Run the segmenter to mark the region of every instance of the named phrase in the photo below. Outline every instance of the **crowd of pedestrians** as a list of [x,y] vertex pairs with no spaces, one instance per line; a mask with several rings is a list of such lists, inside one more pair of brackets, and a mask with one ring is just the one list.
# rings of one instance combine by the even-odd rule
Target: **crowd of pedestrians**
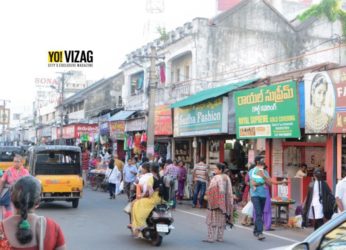
[[[207,208],[206,222],[207,226],[207,236],[204,242],[210,243],[223,241],[224,231],[227,225],[233,226],[233,216],[236,203],[242,204],[245,208],[248,204],[252,204],[252,212],[242,217],[240,223],[247,226],[254,225],[253,234],[259,241],[265,238],[263,231],[272,230],[271,185],[286,184],[286,181],[278,182],[270,178],[263,157],[255,157],[255,164],[249,167],[248,172],[233,173],[225,163],[218,163],[212,171],[205,162],[205,158],[201,157],[195,167],[190,171],[181,160],[162,159],[156,160],[144,157],[138,162],[136,158],[129,158],[125,164],[117,156],[108,152],[103,157],[90,155],[87,150],[83,150],[82,159],[83,178],[87,181],[88,171],[100,165],[106,166],[105,178],[108,183],[109,198],[113,199],[123,191],[131,204],[130,226],[137,237],[140,230],[145,225],[147,217],[155,205],[162,201],[162,194],[159,194],[158,183],[162,176],[168,177],[173,184],[167,199],[173,210],[185,199],[188,174],[192,174],[192,208]],[[42,185],[23,167],[21,156],[16,155],[13,162],[13,166],[5,171],[0,182],[0,204],[3,208],[3,220],[0,224],[0,249],[9,249],[13,247],[20,249],[32,249],[38,244],[43,245],[45,249],[65,249],[65,242],[63,233],[59,226],[52,220],[35,214],[35,209],[38,205]],[[315,230],[336,214],[334,203],[340,213],[346,209],[346,176],[343,172],[343,179],[337,183],[335,197],[323,178],[323,171],[316,167],[304,204],[302,213],[304,226],[312,225]],[[45,236],[40,239],[40,234],[33,234],[39,229],[45,232]],[[47,240],[48,235],[53,240]]]

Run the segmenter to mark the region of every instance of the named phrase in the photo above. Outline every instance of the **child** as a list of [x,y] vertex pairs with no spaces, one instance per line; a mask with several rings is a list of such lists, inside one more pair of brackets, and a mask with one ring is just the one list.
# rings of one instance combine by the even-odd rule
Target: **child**
[[255,185],[252,185],[253,190],[255,191],[256,189],[256,185],[263,185],[265,182],[264,178],[257,174],[261,171],[264,172],[263,166],[257,166],[252,173],[251,178],[251,180],[255,182]]

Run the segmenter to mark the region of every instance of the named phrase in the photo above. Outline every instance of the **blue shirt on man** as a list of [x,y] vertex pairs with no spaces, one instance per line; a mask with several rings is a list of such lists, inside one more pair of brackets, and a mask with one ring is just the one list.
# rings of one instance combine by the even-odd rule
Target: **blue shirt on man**
[[[134,165],[130,165],[126,164],[124,167],[123,172],[124,178],[124,182],[131,183],[135,181],[136,179],[136,175],[138,171],[136,166]],[[131,173],[134,172],[135,174]]]

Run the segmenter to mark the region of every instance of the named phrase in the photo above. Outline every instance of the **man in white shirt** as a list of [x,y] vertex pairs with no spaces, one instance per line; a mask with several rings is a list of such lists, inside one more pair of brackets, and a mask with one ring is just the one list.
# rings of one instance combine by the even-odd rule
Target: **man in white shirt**
[[336,194],[335,192],[336,202],[338,207],[338,211],[341,212],[343,212],[346,208],[346,177],[344,172],[343,174],[343,179],[340,180],[336,186]]
[[297,172],[295,176],[297,178],[302,178],[307,176],[307,165],[304,163],[303,163],[300,168]]

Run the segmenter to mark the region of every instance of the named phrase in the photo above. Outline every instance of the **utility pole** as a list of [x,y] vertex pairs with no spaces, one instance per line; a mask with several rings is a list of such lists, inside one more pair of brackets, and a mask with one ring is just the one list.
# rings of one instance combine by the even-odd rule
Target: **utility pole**
[[60,99],[61,97],[60,106],[60,122],[61,120],[60,128],[60,132],[59,145],[62,145],[63,143],[63,115],[64,109],[63,105],[64,99],[64,93],[65,77],[65,73],[62,73],[61,86]]
[[156,72],[156,65],[157,53],[156,49],[153,45],[151,48],[150,62],[149,83],[149,104],[148,111],[147,132],[147,155],[152,154],[152,157],[154,154],[154,147],[155,125],[155,107],[156,89],[158,80]]
[[1,114],[0,120],[0,124],[2,124],[2,136],[5,143],[5,128],[6,124],[8,128],[9,125],[10,117],[10,112],[7,108],[6,110],[6,103],[11,101],[9,100],[2,100],[3,102],[2,108],[0,105],[0,108],[2,112],[0,112]]
[[60,91],[57,92],[60,94],[60,123],[61,121],[60,128],[59,145],[63,145],[63,132],[64,116],[63,111],[64,113],[64,95],[65,87],[66,75],[70,75],[73,73],[69,72],[56,72],[61,74]]

